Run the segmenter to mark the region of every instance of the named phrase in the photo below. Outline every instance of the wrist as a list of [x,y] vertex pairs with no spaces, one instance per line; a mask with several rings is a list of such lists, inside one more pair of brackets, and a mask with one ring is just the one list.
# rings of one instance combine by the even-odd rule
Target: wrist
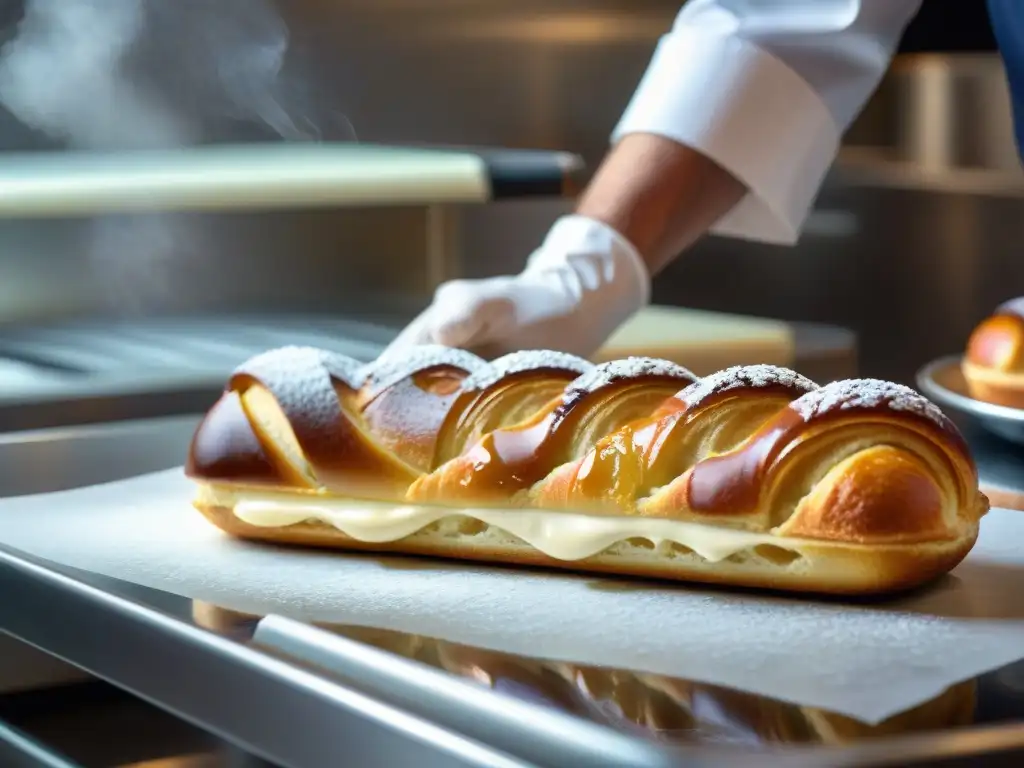
[[650,274],[655,274],[705,234],[709,228],[745,196],[745,186],[712,160],[693,149],[661,136],[632,134],[625,137],[612,149],[579,201],[577,213],[607,223],[628,239],[640,254]]

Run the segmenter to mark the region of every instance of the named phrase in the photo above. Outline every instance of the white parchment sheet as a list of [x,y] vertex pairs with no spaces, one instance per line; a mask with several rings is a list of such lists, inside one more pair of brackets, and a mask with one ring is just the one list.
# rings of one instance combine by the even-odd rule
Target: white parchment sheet
[[996,509],[985,518],[977,547],[954,573],[924,592],[886,603],[853,605],[678,586],[419,559],[287,549],[232,540],[210,525],[189,504],[194,488],[177,469],[81,490],[0,500],[0,542],[40,557],[244,612],[277,613],[301,619],[379,627],[552,660],[630,669],[726,686],[876,722],[929,699],[951,684],[1024,657],[1024,513]]

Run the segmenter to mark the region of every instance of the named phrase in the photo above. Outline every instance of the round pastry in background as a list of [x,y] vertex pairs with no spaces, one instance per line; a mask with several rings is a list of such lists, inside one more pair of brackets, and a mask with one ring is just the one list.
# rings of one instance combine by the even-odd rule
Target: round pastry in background
[[969,339],[962,363],[962,371],[970,394],[975,399],[995,404],[1016,408],[1024,408],[1024,296],[1007,302],[998,307],[995,312],[976,327]]

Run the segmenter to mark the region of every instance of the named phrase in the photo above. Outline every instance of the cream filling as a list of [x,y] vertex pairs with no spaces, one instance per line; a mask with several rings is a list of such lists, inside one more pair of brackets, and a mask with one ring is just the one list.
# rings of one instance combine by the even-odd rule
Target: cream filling
[[368,543],[394,542],[408,537],[441,520],[461,516],[473,519],[512,534],[543,554],[558,560],[575,561],[594,556],[627,539],[642,538],[657,546],[666,541],[686,547],[709,562],[718,562],[759,545],[769,545],[800,554],[801,544],[821,543],[799,539],[688,522],[655,518],[602,516],[548,510],[426,506],[205,487],[201,493],[202,501],[230,508],[239,520],[257,527],[285,527],[311,521],[329,525],[356,540]]

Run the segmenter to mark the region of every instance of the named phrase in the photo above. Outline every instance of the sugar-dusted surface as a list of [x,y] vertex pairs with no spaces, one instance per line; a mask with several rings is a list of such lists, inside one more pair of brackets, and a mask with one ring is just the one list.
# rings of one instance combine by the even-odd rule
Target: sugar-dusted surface
[[594,392],[608,385],[624,379],[637,379],[649,377],[668,377],[691,382],[697,381],[697,376],[682,366],[662,359],[645,357],[631,357],[603,363],[594,367],[572,382],[567,389],[567,397],[574,398],[580,393]]
[[593,364],[579,357],[566,353],[548,350],[527,350],[511,353],[498,358],[476,371],[463,382],[464,391],[480,390],[491,386],[499,381],[503,377],[534,370],[549,370],[566,371],[581,375],[592,369]]
[[925,418],[944,430],[955,430],[954,426],[936,405],[911,388],[891,382],[874,379],[854,379],[834,382],[799,398],[789,405],[806,421],[835,411],[861,409],[867,410],[880,409],[909,413]]
[[236,367],[232,375],[248,375],[262,379],[275,379],[288,376],[293,368],[304,369],[314,367],[322,367],[324,359],[327,353],[322,349],[304,346],[289,345],[268,350],[250,358]]
[[721,371],[704,378],[689,387],[677,396],[690,408],[697,407],[710,397],[737,389],[753,389],[776,388],[792,390],[795,398],[802,393],[812,392],[818,388],[814,382],[790,369],[768,365],[735,366]]
[[423,345],[414,348],[400,357],[390,358],[369,363],[364,369],[366,384],[373,396],[402,380],[424,370],[444,366],[449,366],[463,370],[470,374],[486,369],[487,363],[482,358],[464,350],[436,345]]
[[336,380],[344,383],[353,389],[359,389],[365,381],[364,370],[364,364],[354,358],[326,351],[323,362],[330,375]]
[[332,382],[327,360],[331,356],[326,351],[310,347],[288,346],[268,351],[252,358],[239,366],[232,376],[247,375],[259,381],[273,396],[294,426],[298,423],[305,425],[314,433],[322,430],[325,435],[335,431],[342,413],[340,404]]

